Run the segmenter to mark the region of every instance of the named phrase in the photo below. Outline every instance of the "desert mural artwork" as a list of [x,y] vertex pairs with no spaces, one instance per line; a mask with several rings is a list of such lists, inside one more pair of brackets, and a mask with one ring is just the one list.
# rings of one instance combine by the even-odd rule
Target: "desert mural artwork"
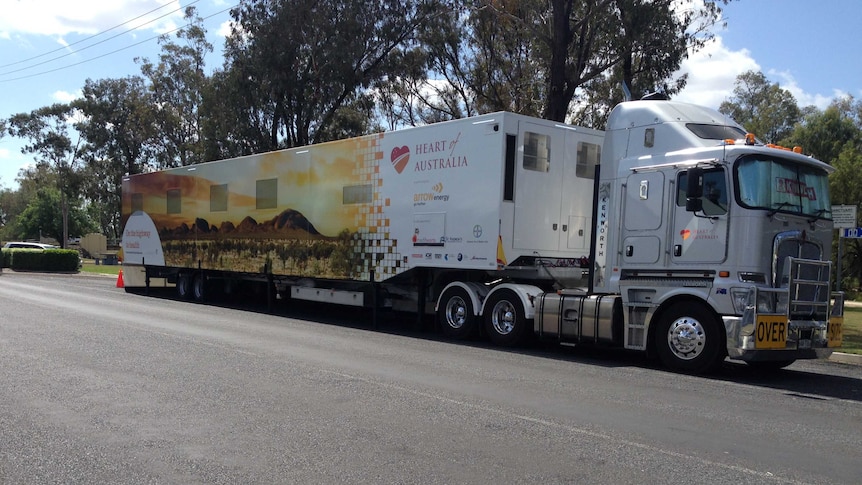
[[[372,252],[391,259],[386,271],[396,272],[400,266],[394,246],[380,220],[376,219],[386,201],[376,200],[373,188],[378,172],[377,166],[382,154],[376,147],[379,137],[371,136],[322,145],[316,149],[287,150],[148,174],[128,180],[123,190],[124,206],[130,208],[124,236],[124,256],[128,261],[169,266],[248,272],[300,275],[307,274],[327,278],[360,278],[371,269],[363,253]],[[386,247],[387,253],[377,251]]]
[[[452,124],[449,130],[445,126],[427,139],[415,136],[421,129],[403,130],[125,177],[123,185],[123,250],[125,261],[133,264],[336,279],[383,281],[420,264],[458,268],[495,268],[497,263],[498,220],[496,213],[501,182],[500,167],[488,167],[466,154],[482,153],[483,137],[478,136],[471,146],[461,124]],[[462,220],[456,208],[468,203],[475,209],[468,220]],[[469,181],[475,175],[488,184],[479,186]]]

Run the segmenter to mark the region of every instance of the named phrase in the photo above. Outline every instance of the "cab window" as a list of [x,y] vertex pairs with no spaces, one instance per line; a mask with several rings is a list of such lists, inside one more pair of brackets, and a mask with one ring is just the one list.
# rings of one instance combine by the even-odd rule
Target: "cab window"
[[[704,170],[703,174],[704,178],[704,183],[702,200],[703,211],[704,215],[711,216],[723,215],[727,213],[728,201],[728,196],[726,180],[724,170],[720,168]],[[677,177],[677,206],[686,207],[687,172],[680,172]]]

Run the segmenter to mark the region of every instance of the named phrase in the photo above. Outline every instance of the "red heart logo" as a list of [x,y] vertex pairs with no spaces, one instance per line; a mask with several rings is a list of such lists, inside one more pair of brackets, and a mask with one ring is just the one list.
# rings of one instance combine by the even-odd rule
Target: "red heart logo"
[[685,229],[680,231],[680,235],[682,236],[683,240],[686,240],[690,237],[691,231],[687,229]]
[[393,148],[391,155],[391,161],[396,171],[400,174],[404,169],[409,161],[409,148],[405,146]]

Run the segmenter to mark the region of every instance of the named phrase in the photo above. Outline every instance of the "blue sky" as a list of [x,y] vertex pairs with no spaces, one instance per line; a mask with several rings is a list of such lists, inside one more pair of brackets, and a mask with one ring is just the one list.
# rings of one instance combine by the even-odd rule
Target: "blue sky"
[[[67,102],[76,97],[87,79],[115,78],[141,73],[135,57],[157,58],[159,49],[154,37],[182,25],[182,8],[194,4],[202,17],[216,51],[206,60],[210,69],[221,65],[220,49],[229,19],[228,10],[239,0],[115,0],[108,2],[96,0],[0,0],[0,117],[4,118],[19,112],[26,112],[58,102]],[[836,97],[846,95],[862,98],[862,35],[858,34],[862,19],[862,4],[857,0],[740,0],[723,7],[727,28],[715,27],[716,40],[684,63],[680,71],[689,73],[689,86],[674,99],[715,107],[730,96],[736,76],[747,70],[758,70],[793,94],[801,106],[814,105],[823,109]],[[22,141],[7,137],[0,139],[0,187],[15,187],[18,170],[32,163],[32,156],[20,154]],[[87,41],[91,36],[115,27],[106,33]]]

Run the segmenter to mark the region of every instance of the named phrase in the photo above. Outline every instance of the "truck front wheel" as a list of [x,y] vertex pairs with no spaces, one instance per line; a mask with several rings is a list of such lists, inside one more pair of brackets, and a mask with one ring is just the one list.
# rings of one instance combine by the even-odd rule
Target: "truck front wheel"
[[664,365],[674,370],[695,373],[709,372],[719,366],[723,358],[723,333],[715,316],[701,305],[690,302],[682,302],[672,305],[660,318],[654,336],[654,341],[658,355]]
[[441,305],[438,311],[438,318],[443,334],[447,337],[455,339],[467,339],[473,337],[478,329],[478,325],[472,301],[467,291],[459,287],[452,287],[444,291],[441,297]]
[[501,290],[491,295],[486,306],[489,310],[485,316],[485,329],[490,340],[497,345],[511,347],[524,343],[531,336],[532,328],[531,322],[526,319],[523,305],[517,294],[509,290]]

